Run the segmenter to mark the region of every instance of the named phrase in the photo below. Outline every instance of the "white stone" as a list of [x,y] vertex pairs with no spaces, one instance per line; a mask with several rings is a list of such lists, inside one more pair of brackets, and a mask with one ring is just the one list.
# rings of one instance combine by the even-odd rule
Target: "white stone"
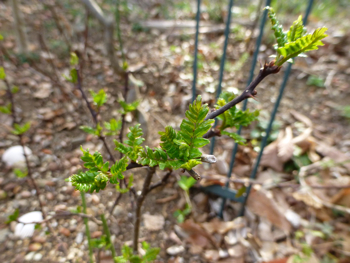
[[40,261],[42,259],[43,255],[39,253],[38,253],[34,255],[33,260],[36,261]]
[[[15,228],[15,236],[19,237],[23,239],[27,237],[32,237],[35,229],[35,224],[37,223],[41,223],[43,219],[42,212],[38,211],[34,211],[26,214],[18,218],[18,223]],[[36,222],[32,224],[22,224],[25,223],[31,223]]]
[[176,246],[172,246],[166,249],[168,250],[166,250],[167,254],[168,254],[173,256],[181,253],[185,251],[185,248],[182,246],[178,246],[174,245]]
[[[23,148],[21,145],[16,145],[18,146],[13,146],[7,149],[2,156],[2,160],[6,165],[8,167],[15,167],[20,168],[25,167],[25,160]],[[32,151],[27,147],[25,145],[25,153],[26,153],[28,157],[32,155]]]

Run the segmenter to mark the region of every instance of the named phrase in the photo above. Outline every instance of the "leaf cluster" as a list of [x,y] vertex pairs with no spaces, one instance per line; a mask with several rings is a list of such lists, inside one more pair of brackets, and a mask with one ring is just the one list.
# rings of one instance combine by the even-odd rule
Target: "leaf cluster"
[[81,149],[84,155],[80,158],[83,160],[85,169],[86,168],[90,170],[76,174],[74,174],[65,181],[71,182],[74,187],[80,191],[89,192],[98,191],[105,188],[108,182],[115,184],[117,184],[119,179],[124,179],[123,173],[126,169],[128,162],[127,158],[123,158],[118,161],[110,167],[108,161],[104,162],[102,155],[98,152],[92,154],[87,150]]
[[269,16],[277,43],[277,53],[276,58],[275,65],[280,66],[287,61],[292,62],[293,57],[305,56],[303,53],[314,50],[318,50],[318,46],[322,46],[324,45],[321,40],[328,36],[325,33],[327,29],[326,27],[317,28],[312,34],[307,34],[306,29],[303,24],[302,20],[302,16],[299,16],[297,20],[293,22],[293,23],[288,32],[284,32],[282,27],[279,23],[276,17],[274,10],[270,7],[266,7],[269,11]]
[[141,256],[137,255],[134,255],[132,250],[133,249],[126,245],[125,244],[122,248],[122,256],[118,256],[113,260],[117,263],[129,263],[127,262],[134,263],[144,263],[151,262],[155,260],[160,251],[160,248],[151,248],[149,244],[146,242],[142,242],[142,247],[145,252],[145,254]]
[[[222,135],[226,135],[230,137],[237,143],[241,145],[244,145],[246,141],[245,139],[236,133],[224,130],[230,128],[234,128],[238,129],[241,126],[248,126],[252,122],[256,120],[259,115],[259,111],[250,112],[249,109],[243,111],[234,106],[226,111],[222,114],[217,117],[221,122],[219,128]],[[223,92],[220,96],[217,102],[216,109],[218,109],[227,104],[227,103],[235,98],[235,94],[227,92]]]

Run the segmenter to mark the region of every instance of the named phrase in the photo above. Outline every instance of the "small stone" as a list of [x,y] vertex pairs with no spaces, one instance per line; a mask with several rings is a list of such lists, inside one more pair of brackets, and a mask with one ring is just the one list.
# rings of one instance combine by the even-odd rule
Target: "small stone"
[[155,231],[163,229],[165,221],[163,216],[161,215],[153,215],[145,214],[143,215],[144,219],[144,222],[146,229],[151,231]]
[[67,210],[67,206],[64,204],[58,204],[60,205],[56,205],[54,208],[55,213],[56,212],[59,211],[63,211]]
[[4,190],[0,190],[0,200],[2,200],[6,199],[7,195],[7,194]]
[[46,237],[44,236],[34,236],[32,240],[37,243],[45,243],[46,241]]
[[124,213],[124,209],[119,205],[118,205],[114,208],[113,215],[117,217],[123,214]]
[[61,228],[59,232],[65,236],[68,237],[70,236],[70,232],[69,229],[65,228]]
[[75,240],[75,241],[77,244],[81,244],[83,240],[83,233],[81,232],[79,232],[76,237]]
[[91,199],[92,203],[97,204],[99,204],[100,200],[99,196],[98,196],[94,194],[91,196]]
[[9,183],[5,185],[3,189],[3,190],[8,191],[12,191],[16,186],[16,184],[14,183]]
[[52,200],[54,199],[54,194],[50,192],[46,193],[46,199],[51,201]]
[[80,159],[76,157],[73,157],[70,161],[70,162],[73,166],[76,165],[80,164]]
[[32,196],[31,192],[27,191],[23,191],[21,194],[21,197],[24,198],[28,198]]
[[36,261],[40,261],[42,259],[43,255],[39,253],[38,253],[34,255],[33,260]]
[[32,243],[34,244],[30,244],[28,248],[30,252],[31,251],[37,251],[41,249],[42,247],[43,246],[39,243]]
[[94,231],[96,232],[92,232],[91,235],[92,238],[100,238],[98,237],[102,236],[103,232],[101,231]]
[[10,232],[8,228],[4,228],[0,230],[0,243],[4,242],[7,238],[7,236]]
[[67,195],[71,195],[75,190],[75,187],[73,186],[68,186],[65,192]]
[[88,224],[90,232],[94,232],[98,230],[98,226],[95,222],[91,221],[89,221]]
[[27,254],[24,259],[27,261],[32,261],[35,254],[35,252],[31,252]]
[[178,246],[174,245],[176,246],[172,246],[168,248],[167,247],[166,253],[167,251],[167,254],[174,256],[181,253],[185,251],[185,248],[182,246]]

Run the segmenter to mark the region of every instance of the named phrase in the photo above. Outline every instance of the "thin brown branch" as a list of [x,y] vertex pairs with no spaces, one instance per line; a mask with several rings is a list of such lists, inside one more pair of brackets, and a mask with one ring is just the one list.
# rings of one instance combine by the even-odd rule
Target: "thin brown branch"
[[169,172],[162,178],[162,180],[156,183],[150,185],[150,186],[147,193],[148,193],[157,188],[166,184],[166,183],[170,177],[172,173],[172,169],[171,171],[167,171]]
[[153,176],[155,172],[155,167],[149,167],[148,170],[143,186],[143,188],[140,195],[137,197],[136,202],[136,206],[134,218],[134,222],[133,243],[133,249],[134,253],[138,253],[138,244],[139,234],[141,219],[141,211],[142,205],[145,199],[147,194],[149,191],[149,187]]
[[112,215],[115,208],[118,204],[121,199],[122,195],[122,193],[119,193],[119,194],[116,199],[115,202],[114,202],[112,207],[109,212],[109,215]]
[[269,75],[278,73],[280,70],[282,68],[274,65],[274,61],[273,61],[268,64],[264,64],[263,68],[261,68],[258,75],[247,88],[243,91],[241,95],[235,98],[219,109],[215,111],[210,113],[206,116],[205,120],[211,119],[215,119],[218,116],[239,103],[244,100],[250,98],[255,98],[256,93],[255,89],[262,80]]

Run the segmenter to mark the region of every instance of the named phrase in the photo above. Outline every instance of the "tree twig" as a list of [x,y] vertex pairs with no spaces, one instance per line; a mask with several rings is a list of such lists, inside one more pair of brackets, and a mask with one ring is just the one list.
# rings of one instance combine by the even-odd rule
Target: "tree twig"
[[134,253],[138,253],[138,244],[139,234],[141,219],[141,211],[142,205],[148,192],[149,192],[149,187],[153,176],[155,172],[155,167],[149,167],[148,170],[145,180],[143,184],[143,188],[140,195],[138,196],[137,197],[136,202],[136,206],[134,218],[134,222],[133,243],[133,249]]
[[205,120],[211,119],[215,119],[218,116],[239,103],[244,100],[250,98],[255,98],[256,93],[255,89],[262,80],[269,75],[278,73],[280,70],[282,68],[274,65],[274,61],[271,62],[267,64],[266,62],[264,65],[260,70],[258,75],[247,88],[243,91],[241,95],[235,98],[219,109],[215,111],[210,113],[206,116]]

